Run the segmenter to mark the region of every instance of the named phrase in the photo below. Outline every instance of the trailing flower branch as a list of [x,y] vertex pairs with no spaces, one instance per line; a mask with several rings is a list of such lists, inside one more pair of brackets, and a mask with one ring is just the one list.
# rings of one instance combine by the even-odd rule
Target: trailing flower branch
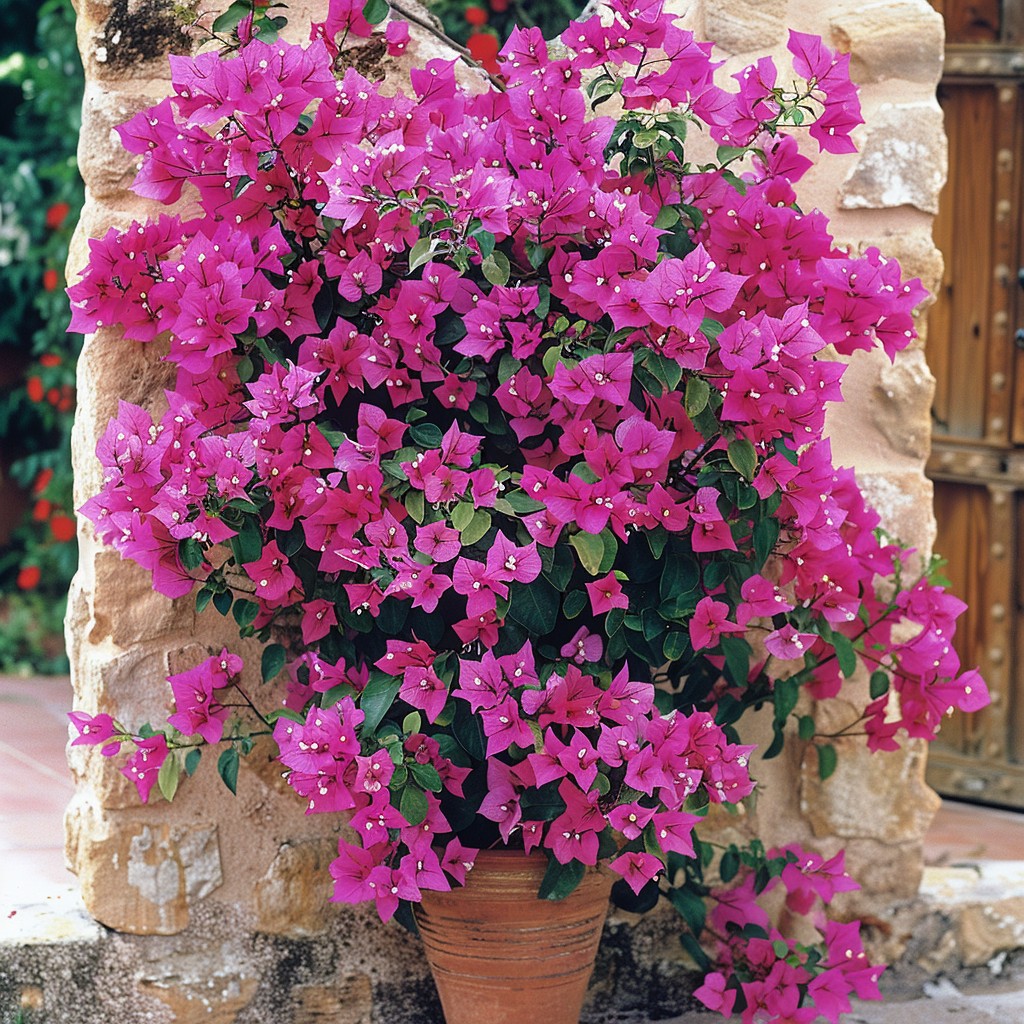
[[[854,886],[842,864],[794,847],[714,850],[698,833],[710,805],[740,803],[755,787],[737,724],[747,709],[773,705],[776,755],[790,732],[816,745],[823,779],[835,768],[836,751],[797,708],[801,692],[825,700],[866,665],[873,697],[862,720],[870,749],[894,749],[902,735],[931,739],[948,710],[983,707],[988,694],[977,672],[962,673],[951,641],[961,606],[928,573],[904,586],[905,551],[882,535],[849,470],[835,467],[823,429],[827,403],[841,401],[842,357],[881,346],[891,359],[914,338],[912,314],[925,292],[875,249],[855,257],[835,246],[823,214],[798,209],[794,186],[811,164],[788,129],[801,126],[824,152],[849,153],[860,114],[846,59],[806,34],[790,33],[794,85],[785,88],[767,57],[719,86],[712,51],[651,0],[611,0],[603,18],[571,23],[554,58],[537,29],[514,31],[501,53],[500,81],[462,86],[453,59],[411,70],[409,91],[389,95],[346,64],[339,40],[381,34],[391,55],[404,53],[411,35],[383,1],[332,0],[306,47],[262,39],[281,17],[250,3],[233,4],[230,53],[171,58],[174,94],[119,128],[124,147],[141,157],[135,191],[167,205],[188,193],[202,213],[164,216],[93,240],[85,275],[70,290],[76,331],[119,325],[130,342],[168,340],[176,377],[164,411],[122,403],[97,448],[105,483],[83,508],[102,539],[150,571],[160,593],[213,607],[263,642],[262,679],[284,681],[283,704],[264,714],[239,684],[242,660],[225,649],[169,681],[175,706],[166,729],[129,732],[105,715],[74,714],[79,744],[134,748],[124,769],[146,800],[155,786],[168,798],[201,761],[198,743],[223,744],[219,771],[234,790],[240,755],[270,729],[290,784],[312,813],[344,814],[348,824],[331,870],[339,902],[374,901],[382,918],[407,914],[423,890],[463,884],[477,850],[502,843],[542,852],[550,862],[540,896],[562,898],[599,861],[621,876],[612,897],[635,911],[669,900],[683,917],[685,947],[707,974],[699,998],[746,1021],[838,1019],[853,994],[875,998],[880,968],[866,962],[856,926],[826,922],[813,907]],[[777,931],[759,901],[780,885],[792,910],[820,923],[822,943],[802,946]],[[717,160],[693,163],[687,134],[701,131],[718,144]],[[246,706],[222,699],[233,686]]]

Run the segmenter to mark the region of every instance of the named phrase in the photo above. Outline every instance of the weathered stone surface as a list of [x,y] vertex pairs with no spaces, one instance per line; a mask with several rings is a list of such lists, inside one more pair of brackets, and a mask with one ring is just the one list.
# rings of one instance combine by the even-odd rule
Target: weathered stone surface
[[129,188],[136,174],[139,157],[112,144],[114,129],[128,120],[141,110],[158,101],[160,95],[131,90],[113,90],[101,83],[91,81],[86,87],[83,103],[82,127],[79,138],[78,155],[80,171],[89,184],[92,195],[97,198],[116,197]]
[[882,367],[875,386],[871,406],[874,425],[893,448],[900,448],[913,458],[924,460],[928,457],[931,442],[930,415],[923,399],[934,391],[935,380],[926,363],[924,352],[919,349],[903,353],[895,363]]
[[201,1021],[205,1024],[236,1024],[240,1012],[250,1004],[258,986],[258,979],[231,976],[218,978],[211,986],[205,978],[195,987],[182,986],[178,977],[159,982],[145,980],[140,985],[140,992],[160,1000],[170,1011],[172,1021]]
[[894,78],[931,85],[937,83],[941,74],[944,34],[942,17],[924,0],[875,0],[875,2],[841,4],[830,19],[832,45],[839,50],[851,54],[851,73],[854,80],[861,84]]
[[982,966],[993,960],[1000,952],[1019,949],[1024,945],[1024,898],[1004,899],[990,905],[975,905],[963,909],[958,921],[957,936],[959,947],[959,959],[967,967]]
[[[939,798],[924,782],[925,750],[921,741],[909,741],[903,751],[866,755],[862,738],[837,739],[838,764],[834,776],[823,782],[819,780],[816,754],[810,750],[804,761],[801,785],[801,806],[816,836],[856,839],[869,837],[888,844],[911,843],[919,844],[938,807]],[[835,731],[819,721],[821,732]]]
[[718,49],[731,54],[740,54],[755,51],[771,50],[786,34],[786,0],[709,0],[705,7],[706,30],[709,38],[715,42]]
[[373,1006],[371,981],[366,975],[357,975],[332,985],[307,985],[296,988],[293,994],[294,1006],[294,1024],[371,1024]]
[[863,209],[880,210],[908,205],[932,214],[938,212],[938,195],[945,181],[947,154],[942,124],[942,113],[935,100],[906,103],[884,103],[870,115],[869,126],[860,157],[840,190],[840,206],[845,209]]
[[79,42],[88,76],[95,79],[129,80],[150,76],[154,65],[166,66],[167,53],[189,53],[194,45],[172,5],[165,0],[113,0],[109,3],[90,3],[85,6],[84,14],[88,31],[80,31]]
[[[108,832],[102,833],[83,816],[76,843],[84,900],[90,911],[101,923],[118,930],[138,934],[170,935],[185,930],[189,921],[189,903],[207,896],[221,885],[223,880],[216,826],[195,827],[173,826],[163,823],[115,822]],[[108,816],[103,823],[112,824]]]
[[332,887],[328,867],[336,855],[337,843],[330,838],[303,843],[284,843],[262,879],[256,882],[255,893],[258,930],[265,933],[289,935],[316,934],[324,930],[337,910],[337,905],[329,903]]

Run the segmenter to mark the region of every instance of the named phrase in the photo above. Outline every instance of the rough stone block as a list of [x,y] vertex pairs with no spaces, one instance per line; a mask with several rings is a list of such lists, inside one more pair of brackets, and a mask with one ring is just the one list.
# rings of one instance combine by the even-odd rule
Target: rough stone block
[[[939,798],[924,782],[925,750],[922,741],[910,740],[903,750],[893,753],[868,753],[861,737],[836,740],[838,763],[835,773],[825,782],[819,780],[816,753],[809,750],[804,760],[801,784],[801,807],[816,836],[849,839],[874,839],[889,845],[905,843],[919,844],[939,805]],[[818,723],[823,732],[833,730]]]
[[960,959],[967,967],[977,967],[989,964],[1000,952],[1020,949],[1024,942],[1024,898],[1017,897],[998,901],[992,904],[968,906],[964,908],[959,918],[957,932]]
[[172,826],[165,823],[114,820],[109,816],[102,821],[108,828],[101,832],[85,818],[77,836],[77,868],[82,884],[83,899],[89,911],[98,921],[116,930],[141,935],[170,935],[183,931],[189,923],[189,904],[210,894],[223,883],[216,825]]
[[868,3],[847,3],[840,6],[830,19],[831,42],[839,51],[851,53],[851,71],[853,79],[861,84],[882,81],[892,78],[935,85],[941,75],[944,35],[942,17],[924,0],[876,0]]
[[874,388],[871,406],[874,425],[895,450],[900,449],[910,456],[924,461],[928,456],[931,444],[930,415],[927,407],[929,398],[934,393],[935,380],[926,363],[924,354],[920,349],[902,353],[896,362],[882,367]]
[[712,0],[705,7],[706,29],[709,37],[721,51],[733,54],[770,50],[786,37],[786,0]]
[[255,885],[255,898],[258,930],[264,933],[290,935],[317,934],[327,928],[338,907],[328,902],[332,889],[328,868],[336,853],[337,843],[332,837],[317,841],[282,845],[266,873]]
[[946,179],[947,152],[942,113],[936,102],[902,103],[884,103],[869,116],[869,129],[860,157],[840,189],[840,206],[844,209],[888,209],[907,205],[932,214],[938,213],[938,195]]
[[330,985],[307,985],[296,988],[293,994],[294,1006],[294,1024],[370,1024],[372,1017],[372,990],[370,979],[365,975],[357,975]]

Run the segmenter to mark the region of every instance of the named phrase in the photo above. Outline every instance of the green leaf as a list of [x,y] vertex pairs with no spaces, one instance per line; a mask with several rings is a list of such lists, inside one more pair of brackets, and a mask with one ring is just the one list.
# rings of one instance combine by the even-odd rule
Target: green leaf
[[692,418],[698,416],[707,407],[710,396],[710,387],[706,381],[699,377],[691,376],[687,381],[685,390],[684,403],[687,414]]
[[275,643],[265,647],[262,653],[261,662],[261,672],[263,681],[268,682],[277,676],[284,667],[286,659],[286,653],[283,646]]
[[233,616],[238,626],[243,628],[251,624],[255,619],[259,613],[259,607],[255,602],[244,599],[240,599],[236,601],[231,609]]
[[733,848],[729,848],[723,855],[720,862],[719,871],[719,876],[724,883],[727,883],[733,879],[739,871],[740,865],[740,860],[738,852]]
[[231,32],[251,10],[248,0],[235,0],[224,13],[219,16],[214,22],[212,28],[214,32],[219,33]]
[[538,892],[538,898],[553,900],[559,900],[563,899],[576,889],[586,873],[586,867],[578,861],[572,860],[567,864],[561,864],[552,856]]
[[848,637],[835,631],[830,639],[834,647],[840,669],[845,678],[850,678],[857,669],[858,659],[853,644]]
[[890,685],[890,680],[888,674],[883,671],[879,670],[872,673],[870,678],[869,687],[870,697],[873,699],[878,699],[888,692]]
[[726,675],[735,686],[746,687],[748,682],[750,656],[752,652],[749,643],[741,637],[736,636],[722,635],[720,642],[725,658]]
[[201,614],[210,603],[214,596],[214,591],[207,588],[203,588],[197,592],[195,602],[196,612]]
[[759,566],[763,565],[774,549],[779,537],[780,527],[779,520],[771,516],[760,520],[755,525],[753,531],[753,537],[755,558]]
[[507,494],[505,499],[517,514],[526,514],[541,510],[545,507],[543,503],[537,501],[521,490],[514,490]]
[[729,462],[743,478],[749,481],[753,480],[757,467],[757,454],[752,443],[745,439],[736,439],[729,444],[727,453]]
[[452,526],[461,533],[467,527],[474,517],[476,511],[471,502],[460,502],[453,510],[450,517]]
[[684,633],[680,631],[670,631],[666,636],[663,643],[663,655],[667,661],[672,662],[680,660],[690,650],[690,642],[688,636]]
[[382,22],[387,16],[390,10],[390,6],[387,0],[366,0],[362,12],[364,17],[369,24],[376,25]]
[[409,437],[418,445],[427,449],[435,449],[440,447],[443,441],[443,433],[437,425],[429,422],[419,422],[410,427],[408,431]]
[[237,780],[239,768],[239,753],[237,748],[233,745],[223,750],[218,759],[217,770],[226,787],[235,795],[237,791]]
[[587,593],[582,590],[574,590],[565,596],[563,603],[563,614],[570,619],[576,618],[587,607],[588,601]]
[[496,240],[494,234],[484,229],[478,229],[471,235],[478,243],[482,257],[487,258],[493,253]]
[[422,823],[425,819],[430,808],[424,791],[410,782],[402,789],[398,808],[400,812],[410,825],[414,827]]
[[703,898],[688,888],[674,888],[669,890],[669,898],[676,910],[683,918],[690,932],[695,936],[699,936],[704,927],[706,916],[706,906]]
[[177,790],[181,775],[181,762],[175,753],[171,752],[164,761],[159,770],[157,781],[160,792],[168,802],[172,801]]
[[402,723],[402,733],[407,735],[419,732],[422,726],[422,718],[418,711],[414,711],[406,715]]
[[464,546],[471,546],[484,537],[492,525],[492,515],[486,510],[481,508],[476,510],[470,522],[461,532],[461,541]]
[[784,722],[795,709],[799,699],[800,686],[798,681],[795,677],[775,680],[773,700],[775,720],[780,723]]
[[835,772],[837,765],[837,754],[834,746],[830,744],[822,744],[817,746],[818,758],[818,768],[819,778],[823,781],[827,780]]
[[408,269],[412,271],[428,262],[431,258],[437,246],[437,240],[428,236],[419,239],[409,253]]
[[746,147],[739,147],[724,145],[720,145],[717,150],[717,162],[723,165],[743,156],[747,151]]
[[[306,720],[304,716],[299,712],[293,709],[285,707],[281,707],[273,709],[266,714],[266,719],[269,723],[273,723],[282,718],[284,718],[297,723],[304,724]],[[326,704],[321,704],[322,707],[330,706]]]
[[597,571],[597,575],[604,575],[611,571],[618,553],[618,540],[609,528],[605,528],[599,535],[604,549],[602,559]]
[[181,562],[186,571],[192,571],[198,569],[204,564],[205,558],[203,548],[200,542],[193,538],[187,538],[178,543],[178,555]]
[[190,750],[186,755],[184,761],[184,770],[187,776],[192,776],[198,768],[202,754],[202,750],[198,747]]
[[439,792],[442,787],[442,782],[438,772],[434,766],[430,764],[421,764],[413,762],[409,766],[409,770],[412,776],[419,785],[425,790],[433,792]]
[[214,606],[221,615],[226,615],[232,607],[233,598],[231,593],[226,590],[215,595],[213,599]]
[[363,690],[360,696],[359,706],[363,710],[365,717],[361,730],[366,735],[372,734],[390,709],[401,685],[400,679],[381,673],[372,676],[370,681]]
[[661,229],[667,229],[672,227],[680,221],[680,214],[678,208],[672,205],[662,207],[654,223],[655,227]]
[[232,549],[237,563],[242,564],[253,562],[258,560],[262,554],[263,546],[263,536],[258,520],[251,516],[246,516],[239,528],[237,536],[231,540]]
[[482,261],[481,270],[487,281],[496,286],[503,286],[508,283],[511,271],[509,260],[500,250],[495,250]]
[[720,322],[711,318],[704,317],[700,331],[710,342],[714,342],[724,330],[724,325]]
[[778,756],[782,751],[785,740],[785,731],[781,722],[777,720],[772,722],[773,734],[773,738],[771,742],[761,755],[763,760],[769,760]]
[[798,734],[800,739],[804,741],[810,741],[815,735],[816,726],[814,718],[809,715],[804,715],[799,717],[798,724]]
[[410,489],[404,497],[403,502],[412,519],[418,524],[422,524],[425,517],[425,497],[422,491],[414,489]]
[[653,880],[642,886],[638,893],[634,893],[632,889],[624,879],[619,879],[612,885],[611,896],[612,903],[617,907],[632,913],[640,914],[648,912],[656,906],[660,897],[660,893],[657,882]]
[[535,638],[547,635],[556,623],[560,601],[559,592],[546,580],[541,577],[528,584],[518,583],[510,583],[510,602],[508,615],[526,629]]
[[676,360],[667,358],[650,350],[647,357],[646,364],[651,373],[670,391],[674,391],[678,386],[682,378],[682,369]]
[[597,576],[604,558],[605,548],[604,542],[600,536],[584,532],[579,532],[570,537],[570,543],[577,553],[582,565],[590,575]]

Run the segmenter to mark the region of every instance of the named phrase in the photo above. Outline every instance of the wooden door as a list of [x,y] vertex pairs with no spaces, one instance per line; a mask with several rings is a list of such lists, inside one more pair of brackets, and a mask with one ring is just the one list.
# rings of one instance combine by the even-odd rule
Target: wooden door
[[938,383],[933,412],[933,450],[927,471],[934,481],[938,527],[936,550],[949,560],[946,571],[955,592],[970,604],[958,630],[957,646],[965,666],[980,665],[992,691],[993,705],[975,716],[954,716],[944,724],[929,758],[929,782],[944,794],[1024,807],[1024,349],[1024,311],[1021,192],[1024,145],[1024,0],[933,0],[946,19],[947,52],[940,92],[950,147],[950,170],[935,226],[935,239],[946,260],[942,288],[929,315],[927,356]]

